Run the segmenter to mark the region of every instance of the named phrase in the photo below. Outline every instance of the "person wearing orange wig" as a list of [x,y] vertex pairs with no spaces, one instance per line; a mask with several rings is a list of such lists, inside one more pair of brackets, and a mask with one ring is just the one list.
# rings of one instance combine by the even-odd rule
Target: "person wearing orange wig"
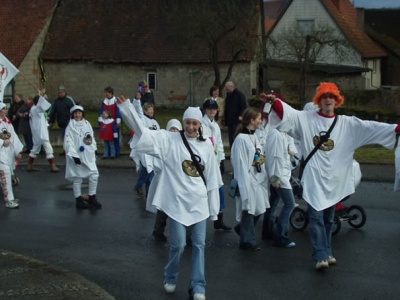
[[[400,131],[400,126],[395,124],[389,124],[378,122],[361,120],[353,116],[346,116],[342,115],[337,117],[337,121],[331,132],[308,162],[303,171],[301,182],[303,186],[303,198],[308,204],[308,213],[310,225],[310,237],[313,250],[312,257],[314,261],[316,270],[324,270],[337,263],[332,253],[331,237],[335,208],[335,204],[345,197],[354,193],[355,187],[353,172],[353,156],[356,149],[369,144],[379,144],[390,149],[395,146],[396,133]],[[320,107],[320,111],[298,111],[278,99],[273,95],[260,94],[261,99],[272,104],[272,110],[269,116],[269,122],[271,126],[286,132],[294,138],[300,140],[301,152],[306,158],[329,129],[336,117],[335,109],[344,103],[344,99],[336,83],[324,82],[318,86],[313,102]]]

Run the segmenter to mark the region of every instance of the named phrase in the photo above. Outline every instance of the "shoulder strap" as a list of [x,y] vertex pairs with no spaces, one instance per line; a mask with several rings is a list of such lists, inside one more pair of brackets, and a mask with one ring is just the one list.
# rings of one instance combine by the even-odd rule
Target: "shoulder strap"
[[180,134],[182,138],[184,144],[188,150],[191,156],[192,161],[202,179],[205,185],[206,185],[206,181],[204,175],[198,162],[184,134],[184,130],[180,131]]
[[333,129],[337,121],[338,116],[336,115],[333,122],[328,130],[325,134],[325,135],[320,136],[320,140],[319,142],[309,154],[306,159],[301,162],[300,167],[299,176],[299,180],[301,180],[303,173],[305,167],[308,162],[311,158],[324,142],[328,141],[328,140]]

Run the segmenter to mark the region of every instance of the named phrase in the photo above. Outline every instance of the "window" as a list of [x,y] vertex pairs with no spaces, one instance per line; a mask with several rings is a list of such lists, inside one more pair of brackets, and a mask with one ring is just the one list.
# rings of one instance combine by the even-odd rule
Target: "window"
[[297,22],[299,29],[303,36],[310,35],[314,30],[315,24],[315,20],[313,19],[298,19]]
[[156,90],[157,88],[157,81],[156,72],[147,72],[147,82],[150,90]]

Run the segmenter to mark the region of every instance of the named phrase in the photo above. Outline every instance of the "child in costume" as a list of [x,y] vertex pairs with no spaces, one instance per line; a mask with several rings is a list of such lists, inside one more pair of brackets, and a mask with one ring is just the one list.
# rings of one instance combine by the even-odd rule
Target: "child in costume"
[[[93,130],[91,124],[84,119],[84,110],[82,106],[76,105],[70,109],[71,115],[71,119],[66,129],[64,141],[64,148],[66,155],[66,167],[65,178],[73,183],[73,191],[76,202],[76,208],[81,209],[90,208],[97,209],[101,209],[102,205],[97,201],[96,194],[99,174],[96,163],[96,157],[95,153],[97,149],[96,141],[93,137]],[[89,178],[89,183],[88,192],[89,198],[87,202],[83,200],[81,191],[82,183],[84,178]]]
[[104,141],[104,154],[102,158],[102,159],[115,158],[116,154],[114,144],[114,140],[119,137],[118,136],[118,128],[111,115],[111,112],[107,110],[104,110],[102,114],[102,122],[100,126],[99,138]]
[[15,200],[12,187],[12,177],[16,159],[20,159],[23,145],[15,132],[11,122],[7,117],[7,108],[4,103],[0,102],[0,179],[1,189],[3,197],[6,202],[5,206],[11,209],[19,207],[18,199]]

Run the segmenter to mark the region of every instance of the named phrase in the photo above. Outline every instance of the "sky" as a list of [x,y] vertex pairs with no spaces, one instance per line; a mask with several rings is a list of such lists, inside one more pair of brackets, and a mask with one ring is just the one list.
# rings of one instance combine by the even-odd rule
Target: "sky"
[[355,5],[355,7],[370,8],[400,8],[400,0],[352,0],[352,1]]

